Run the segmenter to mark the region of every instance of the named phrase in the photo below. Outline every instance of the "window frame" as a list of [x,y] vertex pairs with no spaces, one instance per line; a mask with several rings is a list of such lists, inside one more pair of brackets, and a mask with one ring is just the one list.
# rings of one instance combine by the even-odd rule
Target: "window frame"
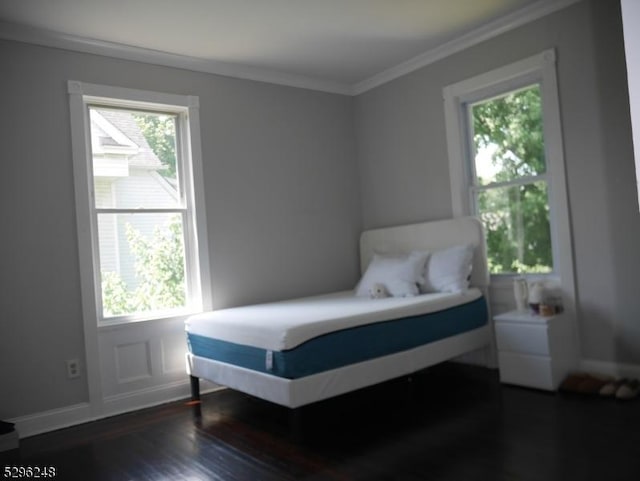
[[[212,309],[205,207],[199,120],[199,102],[198,97],[162,93],[93,84],[76,81],[68,81],[74,172],[74,180],[83,312],[85,323],[100,327],[160,319],[184,318],[187,314]],[[104,318],[102,306],[102,293],[98,237],[98,212],[111,211],[118,213],[127,211],[153,212],[159,209],[106,209],[96,207],[95,203],[91,139],[90,111],[91,107],[102,107],[168,113],[177,115],[176,124],[177,149],[179,149],[178,183],[182,200],[180,207],[167,210],[182,211],[185,257],[185,282],[188,296],[185,308]]]
[[469,130],[467,110],[470,105],[536,84],[540,86],[542,99],[543,127],[546,167],[545,177],[548,187],[553,264],[553,272],[549,274],[520,274],[513,273],[491,274],[492,284],[510,283],[514,277],[547,278],[560,284],[564,293],[565,304],[575,302],[575,286],[571,235],[565,173],[564,153],[556,72],[556,54],[553,48],[531,57],[444,87],[443,93],[451,190],[452,212],[454,217],[475,215],[474,198],[471,181],[474,167],[470,164],[473,146]]
[[[480,192],[495,189],[514,187],[542,182],[546,183],[549,208],[549,223],[551,231],[551,246],[552,270],[547,273],[520,273],[512,272],[490,273],[494,276],[526,276],[547,277],[556,275],[556,261],[558,257],[557,247],[558,243],[553,237],[553,220],[554,210],[551,206],[550,172],[547,160],[545,157],[545,171],[540,174],[517,177],[507,181],[493,182],[483,185],[479,183],[475,161],[476,153],[474,137],[475,133],[472,125],[473,111],[474,106],[502,98],[508,95],[526,90],[537,86],[540,91],[541,102],[544,103],[544,99],[541,79],[536,76],[526,75],[515,82],[511,80],[500,84],[505,90],[496,95],[493,88],[489,97],[482,96],[482,89],[469,95],[474,100],[467,100],[464,96],[460,97],[461,105],[463,111],[464,133],[466,137],[468,155],[464,160],[467,165],[467,183],[469,202],[469,214],[479,216],[478,197]],[[544,104],[542,111],[543,130],[545,121]]]

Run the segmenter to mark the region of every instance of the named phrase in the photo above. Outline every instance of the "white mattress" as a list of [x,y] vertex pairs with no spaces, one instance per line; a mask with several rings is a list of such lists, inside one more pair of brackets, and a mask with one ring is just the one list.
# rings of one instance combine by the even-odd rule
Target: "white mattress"
[[315,337],[339,330],[377,322],[435,312],[473,301],[482,295],[480,289],[473,288],[461,293],[447,293],[425,294],[414,297],[375,299],[356,297],[352,291],[347,291],[324,295],[277,302],[232,308],[208,312],[192,316],[185,321],[186,329],[189,333],[268,350],[279,351],[291,349]]

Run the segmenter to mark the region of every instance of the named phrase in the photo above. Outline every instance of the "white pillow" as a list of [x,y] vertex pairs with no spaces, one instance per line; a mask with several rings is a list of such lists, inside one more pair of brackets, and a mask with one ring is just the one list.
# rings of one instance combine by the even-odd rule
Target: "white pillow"
[[421,293],[440,292],[461,292],[465,290],[469,287],[469,279],[472,267],[474,247],[471,245],[460,245],[432,252],[425,265],[424,282],[419,285]]
[[424,271],[425,262],[428,256],[427,252],[415,251],[408,255],[394,256],[384,256],[379,254],[375,254],[360,281],[356,287],[356,296],[363,297],[369,297],[370,293],[369,291],[372,286],[377,283],[383,284],[391,296],[396,297],[401,297],[414,296],[419,294],[418,283],[424,281],[422,276]]

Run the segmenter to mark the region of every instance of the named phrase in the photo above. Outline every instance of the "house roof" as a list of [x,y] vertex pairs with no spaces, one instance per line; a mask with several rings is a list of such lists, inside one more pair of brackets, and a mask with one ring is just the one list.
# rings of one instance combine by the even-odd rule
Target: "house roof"
[[101,147],[127,147],[134,148],[138,152],[129,157],[129,166],[134,167],[153,169],[158,169],[162,168],[163,164],[151,148],[143,134],[132,113],[123,110],[103,109],[93,109],[92,112],[96,113],[107,123],[106,125],[97,118],[92,115],[92,129],[96,136]]

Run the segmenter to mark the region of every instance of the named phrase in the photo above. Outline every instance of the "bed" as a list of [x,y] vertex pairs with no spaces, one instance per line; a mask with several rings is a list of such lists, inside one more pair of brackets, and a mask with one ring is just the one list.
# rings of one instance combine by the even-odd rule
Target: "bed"
[[[455,219],[369,230],[362,233],[360,240],[360,263],[363,276],[356,296],[353,290],[272,303],[218,310],[192,316],[185,322],[188,343],[187,368],[191,381],[193,399],[199,399],[199,379],[204,379],[291,408],[296,408],[418,371],[427,367],[490,345],[491,334],[487,304],[488,275],[483,231],[478,219],[467,217]],[[445,292],[433,292],[407,297],[388,297],[374,300],[360,292],[378,254],[404,254],[444,252],[450,247],[469,246],[468,288]]]

